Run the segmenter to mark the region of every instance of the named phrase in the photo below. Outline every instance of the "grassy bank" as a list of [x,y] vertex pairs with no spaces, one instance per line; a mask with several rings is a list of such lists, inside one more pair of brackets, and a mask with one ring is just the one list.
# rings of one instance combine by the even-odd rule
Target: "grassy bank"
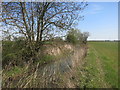
[[87,82],[85,82],[85,86],[88,87],[107,87],[114,88],[118,87],[118,43],[116,42],[89,42],[88,44],[89,48],[87,57],[86,58],[85,69],[86,71],[85,76],[86,74],[86,78],[83,78],[87,80]]

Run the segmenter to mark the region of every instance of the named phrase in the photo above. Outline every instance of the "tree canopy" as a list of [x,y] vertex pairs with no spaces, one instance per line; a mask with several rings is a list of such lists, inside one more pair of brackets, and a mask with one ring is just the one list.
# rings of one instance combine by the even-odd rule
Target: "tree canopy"
[[20,33],[18,34],[23,34],[29,42],[34,41],[42,41],[44,37],[47,37],[50,32],[54,29],[55,30],[59,29],[60,30],[69,30],[81,17],[80,15],[80,11],[84,10],[84,9],[87,5],[87,3],[85,2],[79,2],[81,3],[75,2],[3,2],[2,5],[2,22],[6,25],[14,26],[16,32]]
[[79,31],[81,30],[78,29],[72,29],[68,31],[66,39],[67,41],[74,44],[81,43],[86,43],[87,41],[88,36],[89,38],[89,32],[83,32],[83,33]]

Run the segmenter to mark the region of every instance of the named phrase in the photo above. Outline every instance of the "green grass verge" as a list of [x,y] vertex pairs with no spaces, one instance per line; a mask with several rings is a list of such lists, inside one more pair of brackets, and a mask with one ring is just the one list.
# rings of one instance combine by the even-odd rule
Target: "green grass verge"
[[102,77],[102,76],[99,71],[100,68],[99,67],[96,60],[97,58],[97,56],[95,56],[95,53],[93,49],[91,48],[89,48],[87,56],[85,59],[85,61],[84,66],[82,70],[82,74],[80,75],[81,77],[80,78],[81,84],[80,82],[80,87],[85,88],[85,87],[88,88],[99,88],[103,87],[105,81],[104,80]]
[[[97,65],[96,67],[97,63],[97,61],[95,66],[95,63],[94,64],[95,60],[98,60],[94,57],[96,57],[94,54],[97,54],[97,59],[98,57],[99,59],[101,64],[102,70],[103,68],[104,77],[103,77],[106,83],[110,85],[110,86],[114,88],[118,87],[118,43],[116,42],[89,42],[90,53],[87,57],[88,60],[87,60],[89,64],[89,66],[88,64],[89,68],[91,63],[93,67],[94,66],[93,68],[95,68],[99,70],[99,68]],[[89,71],[94,73],[96,71],[92,70],[94,71],[89,70]],[[93,55],[92,53],[93,52]]]

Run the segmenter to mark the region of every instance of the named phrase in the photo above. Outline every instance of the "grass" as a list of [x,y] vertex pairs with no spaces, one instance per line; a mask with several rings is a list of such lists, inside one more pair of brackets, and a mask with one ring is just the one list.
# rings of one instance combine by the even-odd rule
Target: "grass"
[[[88,83],[87,81],[86,87],[108,87],[117,88],[118,86],[118,43],[116,42],[90,42],[88,43],[89,47],[88,54],[86,58],[86,64],[85,68],[88,68],[84,70],[87,70],[87,74],[85,75],[89,74],[91,75],[87,76],[86,77],[90,79]],[[92,84],[91,82],[92,80]]]
[[95,56],[95,53],[93,49],[91,48],[89,48],[87,56],[85,59],[84,67],[82,69],[82,73],[84,74],[80,75],[81,77],[80,78],[81,84],[80,82],[80,87],[83,87],[86,88],[84,87],[89,88],[98,88],[103,87],[104,81],[100,73],[99,72],[99,67],[96,60],[97,58],[97,56]]
[[38,59],[36,63],[40,62],[39,63],[41,64],[48,63],[54,60],[56,58],[52,55],[43,55],[40,59],[39,61]]
[[[85,59],[84,67],[82,69],[82,73],[79,74],[80,78],[81,84],[80,82],[80,87],[95,88],[113,87],[114,88],[118,87],[118,43],[116,42],[88,42],[89,49],[88,52],[87,57]],[[27,69],[27,66],[23,67],[16,66],[8,70],[4,70],[3,81],[7,81],[7,78],[11,77],[13,78],[19,76],[22,78],[20,84],[23,82],[25,83],[27,82],[26,80],[33,77],[34,75],[31,74],[35,71],[32,72],[31,67],[32,69],[35,65],[37,68],[36,64],[32,66],[30,64],[30,69],[31,70]],[[64,57],[70,53],[69,51],[63,51],[62,54],[57,56],[47,55],[42,56],[38,62],[41,64],[47,63],[51,62],[55,60],[59,60],[62,57]],[[14,83],[8,82],[11,83],[12,87],[15,87]],[[22,80],[28,76],[28,78],[24,80]],[[30,74],[31,75],[25,73],[27,73],[30,72]],[[30,80],[32,80],[31,78]]]
[[24,70],[23,68],[19,67],[15,66],[17,67],[14,67],[5,73],[7,76],[8,77],[17,75],[21,74]]

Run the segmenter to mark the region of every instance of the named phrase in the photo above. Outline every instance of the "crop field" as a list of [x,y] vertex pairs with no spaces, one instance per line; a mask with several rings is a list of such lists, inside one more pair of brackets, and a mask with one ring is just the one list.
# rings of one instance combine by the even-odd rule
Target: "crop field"
[[88,56],[87,54],[85,66],[87,72],[86,75],[86,79],[88,79],[88,80],[85,84],[87,88],[92,87],[99,88],[103,87],[102,88],[108,87],[106,88],[117,88],[118,86],[118,42],[88,42],[88,48],[89,46],[88,52]]

